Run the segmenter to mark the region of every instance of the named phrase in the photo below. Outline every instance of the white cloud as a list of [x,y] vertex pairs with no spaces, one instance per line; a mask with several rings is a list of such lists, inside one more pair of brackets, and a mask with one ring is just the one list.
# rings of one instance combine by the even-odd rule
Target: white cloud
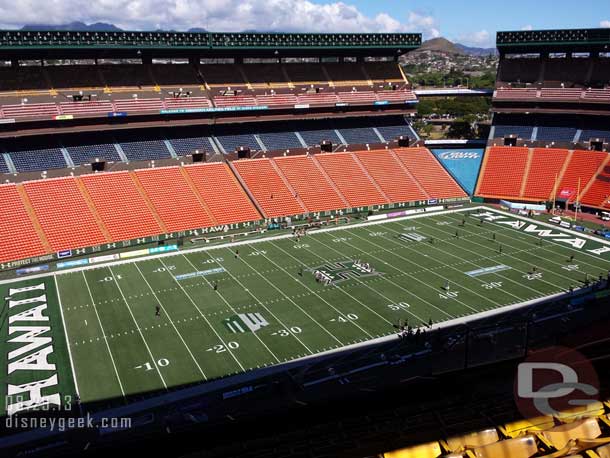
[[339,1],[318,4],[307,0],[21,0],[0,0],[0,20],[6,27],[17,28],[25,24],[47,24],[56,25],[74,21],[89,22],[109,22],[127,30],[149,30],[158,28],[179,30],[200,27],[215,31],[269,30],[278,31],[328,32],[422,32],[426,38],[441,35],[433,16],[412,12],[405,18],[398,18],[386,13],[380,13],[375,16],[366,15],[355,6]]
[[533,30],[533,26],[531,25],[525,25],[520,29],[523,31],[529,31]]
[[458,36],[456,41],[460,43],[468,46],[481,47],[493,47],[495,38],[486,30],[481,30],[476,32],[464,34]]
[[605,28],[610,28],[610,20],[601,20],[599,26]]

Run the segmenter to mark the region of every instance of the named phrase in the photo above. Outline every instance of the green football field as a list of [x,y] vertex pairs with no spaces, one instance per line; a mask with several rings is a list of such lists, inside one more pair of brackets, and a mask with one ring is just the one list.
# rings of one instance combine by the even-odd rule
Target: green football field
[[[280,237],[249,243],[195,249],[139,260],[86,268],[0,285],[0,296],[7,298],[2,313],[0,370],[8,376],[2,386],[2,412],[15,400],[4,401],[10,386],[58,376],[41,389],[41,395],[78,393],[84,402],[124,397],[217,378],[284,362],[384,336],[395,335],[398,321],[418,326],[442,322],[540,298],[582,286],[585,278],[606,277],[610,268],[610,244],[505,213],[488,210],[465,209],[316,232],[299,239]],[[42,361],[30,354],[48,343],[18,338],[21,330],[10,327],[40,325],[52,328],[35,335],[52,336],[53,351],[45,357],[55,367],[46,370],[29,365]],[[318,270],[333,281],[330,285],[315,281],[314,272]],[[45,305],[37,314],[28,309],[37,305],[36,298]],[[12,307],[8,299],[24,299]],[[16,291],[29,286],[32,291]]]

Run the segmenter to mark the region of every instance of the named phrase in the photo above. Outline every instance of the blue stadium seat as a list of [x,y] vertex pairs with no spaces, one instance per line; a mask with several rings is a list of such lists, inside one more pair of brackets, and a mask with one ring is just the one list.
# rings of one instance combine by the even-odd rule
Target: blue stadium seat
[[401,136],[406,136],[412,140],[416,140],[417,138],[410,125],[404,124],[403,125],[383,126],[377,127],[377,129],[384,139],[388,142],[392,141]]
[[197,150],[200,152],[204,152],[214,154],[215,152],[211,145],[209,137],[187,137],[185,138],[170,138],[169,141],[178,156],[185,156],[193,153]]
[[171,155],[163,141],[159,140],[141,140],[137,141],[121,142],[120,145],[129,160],[150,160],[171,158]]
[[347,128],[338,130],[348,144],[368,144],[381,143],[381,141],[374,131],[371,127],[364,127],[360,128]]
[[9,171],[8,167],[1,152],[0,153],[0,173],[8,173]]
[[570,127],[542,126],[538,128],[537,137],[536,139],[540,141],[551,141],[568,142],[572,142],[575,136],[577,129]]
[[11,152],[10,155],[17,170],[19,172],[37,171],[58,168],[64,168],[68,167],[60,148],[45,148],[47,149],[25,150]]
[[517,137],[526,140],[530,140],[533,132],[533,126],[506,125],[496,125],[495,128],[494,138],[502,138],[506,136],[513,135],[517,135]]
[[241,146],[248,147],[252,150],[261,150],[260,146],[252,134],[236,134],[234,135],[224,135],[216,137],[220,142],[224,148],[227,153],[231,153]]
[[72,159],[75,165],[78,165],[92,162],[96,158],[103,159],[109,161],[122,161],[113,144],[94,144],[92,145],[70,146],[66,148]]
[[587,129],[582,131],[580,138],[580,141],[588,141],[592,138],[599,138],[603,139],[610,140],[610,130]]
[[296,136],[294,132],[271,132],[258,135],[269,151],[270,150],[284,150],[294,148],[302,148],[302,145]]
[[321,129],[319,130],[299,130],[300,134],[308,146],[313,146],[320,145],[321,142],[325,140],[331,141],[335,146],[342,143],[338,136],[336,134],[334,130],[328,129]]

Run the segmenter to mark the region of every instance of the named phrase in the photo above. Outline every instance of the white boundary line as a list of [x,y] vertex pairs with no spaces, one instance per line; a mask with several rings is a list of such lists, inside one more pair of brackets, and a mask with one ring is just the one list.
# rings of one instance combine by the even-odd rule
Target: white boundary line
[[77,380],[76,373],[71,350],[71,346],[70,341],[68,336],[68,332],[64,316],[63,308],[60,291],[55,274],[53,277],[55,285],[57,298],[60,311],[61,318],[64,331],[64,336],[66,340],[66,344],[68,351],[69,358],[72,372],[72,376],[74,383],[77,396],[80,397],[80,393]]
[[84,271],[81,271],[86,286],[100,327],[112,364],[114,368],[116,377],[122,392],[123,397],[126,398],[126,394],[114,359],[107,337],[107,335],[105,331],[100,317],[87,279],[86,278]]

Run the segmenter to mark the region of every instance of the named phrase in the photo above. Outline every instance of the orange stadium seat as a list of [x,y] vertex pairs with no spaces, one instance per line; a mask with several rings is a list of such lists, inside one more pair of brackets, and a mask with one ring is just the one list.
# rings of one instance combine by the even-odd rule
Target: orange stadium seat
[[581,199],[584,204],[597,207],[610,208],[610,164],[607,163],[599,174],[595,176],[590,187]]
[[568,155],[568,150],[563,149],[541,148],[534,148],[533,155],[524,190],[523,197],[528,198],[544,200],[549,199],[555,185],[556,179],[560,173]]
[[404,202],[420,200],[427,200],[428,196],[400,162],[389,150],[373,150],[371,151],[362,151],[356,153],[362,164],[392,202]]
[[425,191],[432,198],[447,198],[466,197],[466,193],[443,167],[429,150],[425,148],[400,148],[393,150],[412,175],[421,185]]
[[185,167],[185,170],[191,179],[199,193],[206,203],[210,211],[219,224],[229,224],[241,222],[258,220],[262,218],[229,168],[225,163],[210,163]]
[[0,185],[0,200],[2,204],[0,207],[0,239],[2,242],[0,245],[0,262],[4,262],[19,259],[42,255],[46,251],[30,218],[27,210],[14,184]]
[[198,197],[192,189],[181,172],[180,167],[165,167],[156,169],[136,170],[135,175],[167,229],[172,232],[213,226],[214,222],[198,200]]
[[386,198],[382,195],[371,180],[361,168],[355,159],[353,153],[345,152],[347,153],[333,153],[316,155],[316,159],[321,165],[347,200],[352,207],[358,207],[383,204],[388,203]]
[[57,251],[97,245],[106,242],[104,235],[79,188],[75,179],[71,177],[24,183],[24,186],[36,215],[53,251]]
[[333,187],[324,175],[311,156],[288,156],[273,159],[306,206],[308,211],[313,212],[324,211],[343,208],[347,207],[347,202],[339,194],[337,189]]
[[489,147],[486,152],[486,156],[480,174],[478,190],[479,195],[490,197],[519,197],[521,186],[528,158],[529,149],[521,147]]
[[576,199],[580,181],[580,191],[583,191],[585,187],[599,168],[609,154],[603,152],[576,150],[571,154],[567,168],[557,189],[557,197],[567,198],[571,201]]
[[96,208],[99,215],[114,241],[128,240],[140,237],[149,236],[164,232],[158,223],[128,172],[116,172],[103,174],[87,175],[80,178]]
[[302,207],[295,196],[286,185],[272,164],[270,160],[266,158],[258,159],[236,161],[232,164],[246,184],[248,188],[266,216],[270,218],[301,214],[306,212],[306,209]]

